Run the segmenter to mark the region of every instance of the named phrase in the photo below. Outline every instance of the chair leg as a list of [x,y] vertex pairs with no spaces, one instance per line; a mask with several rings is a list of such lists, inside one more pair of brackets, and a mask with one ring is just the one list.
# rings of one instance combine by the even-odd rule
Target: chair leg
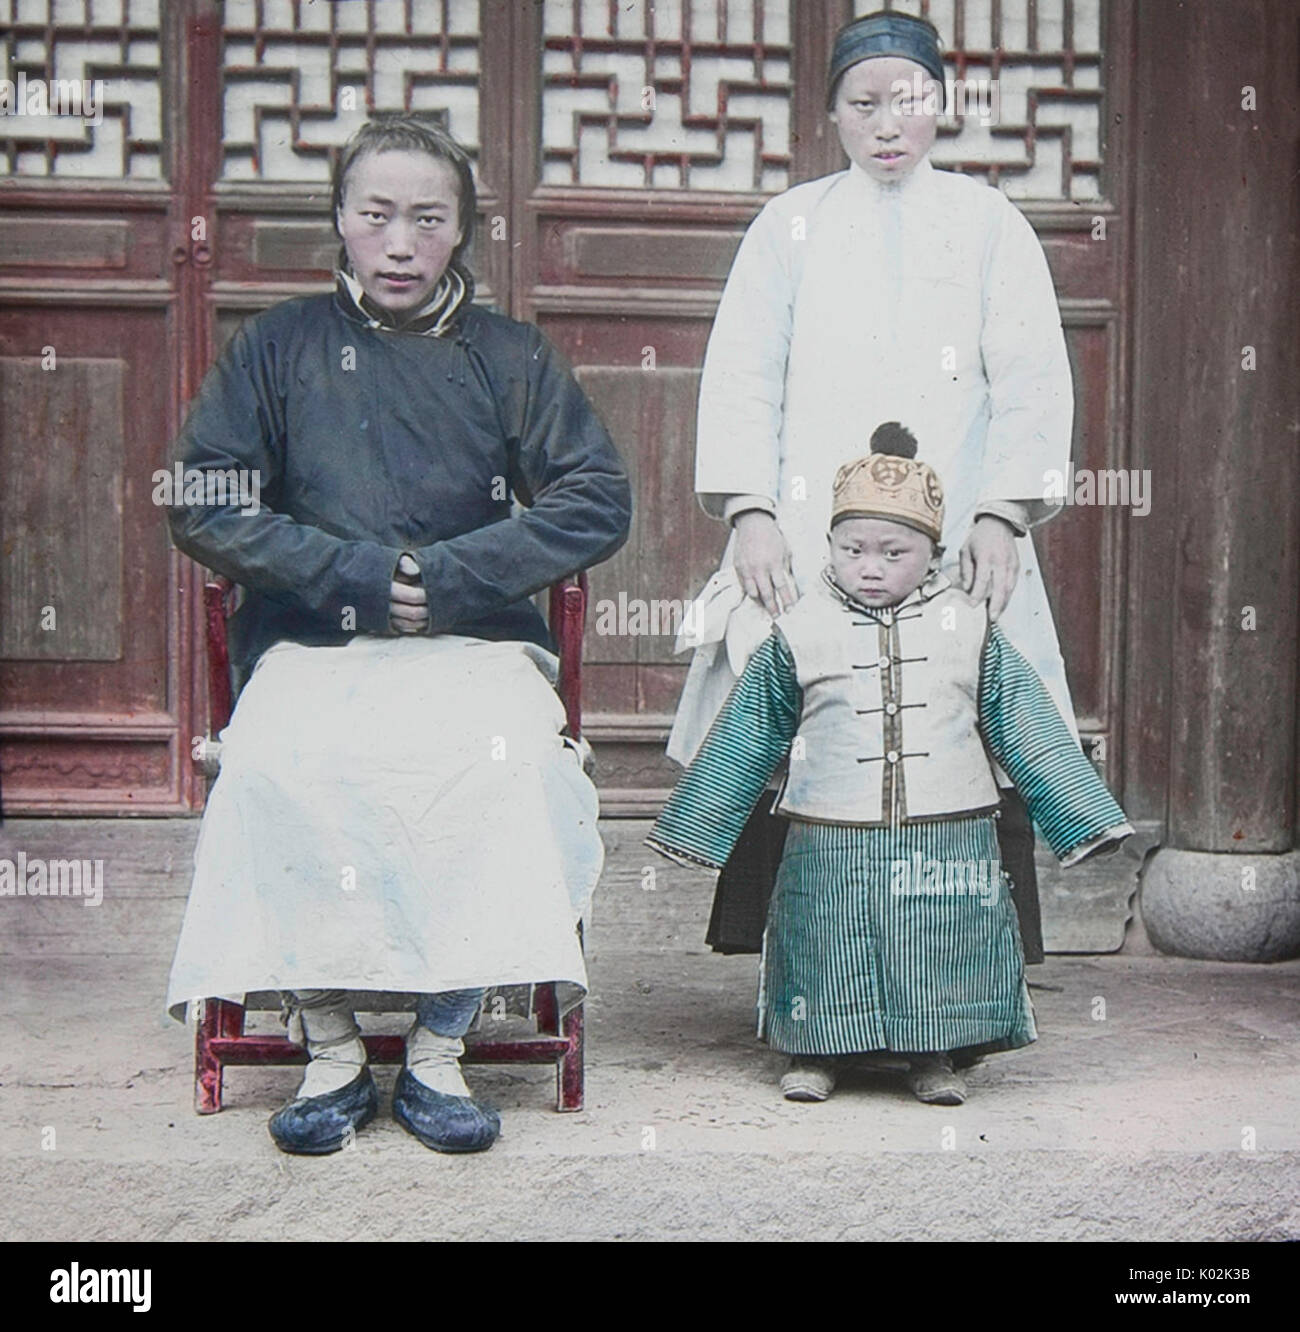
[[544,1035],[560,1035],[559,1011],[557,987],[554,983],[536,984],[533,990],[532,1005],[538,1032]]
[[201,1014],[196,1027],[195,1063],[195,1111],[200,1114],[214,1114],[222,1110],[223,1079],[224,1066],[210,1044],[215,1037],[238,1037],[244,1034],[245,1009],[241,1006],[221,999],[202,1000]]
[[570,1051],[557,1062],[557,1112],[581,1111],[584,1106],[584,1042],[585,1038],[583,1005],[579,1004],[563,1018],[561,1033],[570,1040]]
[[231,1038],[243,1036],[245,1023],[246,1011],[242,1005],[223,1000],[214,1001],[218,1014],[219,1031],[222,1036]]
[[219,1034],[218,1024],[217,1001],[202,1000],[196,1029],[195,1048],[195,1110],[199,1115],[218,1113],[222,1109],[223,1066],[210,1047],[210,1040]]

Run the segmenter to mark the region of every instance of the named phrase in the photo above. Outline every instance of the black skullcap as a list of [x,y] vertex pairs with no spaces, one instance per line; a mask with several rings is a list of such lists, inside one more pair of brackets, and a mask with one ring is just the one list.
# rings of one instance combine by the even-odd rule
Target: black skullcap
[[894,11],[878,11],[858,18],[843,26],[836,35],[832,50],[828,74],[828,106],[833,110],[839,78],[853,65],[865,59],[877,57],[897,57],[914,61],[943,85],[945,76],[937,29],[927,20]]

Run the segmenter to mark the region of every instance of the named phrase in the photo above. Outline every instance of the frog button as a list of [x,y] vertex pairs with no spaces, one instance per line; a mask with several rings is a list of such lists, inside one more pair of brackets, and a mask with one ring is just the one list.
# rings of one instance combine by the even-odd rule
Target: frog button
[[883,669],[887,669],[890,664],[890,657],[887,655],[883,655],[879,658],[878,665]]
[[896,714],[898,710],[898,704],[891,702],[885,705],[885,714],[892,715]]
[[886,761],[892,764],[897,763],[899,756],[898,751],[890,750],[886,756]]

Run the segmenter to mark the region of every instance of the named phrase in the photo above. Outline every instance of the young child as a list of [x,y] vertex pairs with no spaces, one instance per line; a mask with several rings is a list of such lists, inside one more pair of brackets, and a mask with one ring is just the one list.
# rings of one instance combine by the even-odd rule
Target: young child
[[768,916],[760,972],[759,1036],[793,1057],[780,1085],[787,1099],[821,1101],[833,1091],[839,1057],[888,1050],[906,1058],[910,1089],[923,1102],[955,1106],[967,1098],[961,1071],[984,1053],[1024,1046],[1036,1038],[1016,916],[999,856],[994,817],[1000,801],[990,757],[1009,773],[1049,845],[1066,867],[1117,844],[1133,830],[1069,732],[1041,681],[987,615],[938,571],[944,495],[935,471],[915,458],[916,440],[900,424],[878,427],[868,456],[839,468],[834,484],[827,567],[819,584],[778,620],[751,660],[646,841],[674,861],[721,868],[773,772],[788,756],[788,769],[775,809],[792,820]]

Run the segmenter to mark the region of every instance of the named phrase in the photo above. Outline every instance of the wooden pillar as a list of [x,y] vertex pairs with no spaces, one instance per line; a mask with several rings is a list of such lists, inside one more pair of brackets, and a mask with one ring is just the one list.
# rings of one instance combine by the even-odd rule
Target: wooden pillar
[[1300,852],[1296,851],[1298,606],[1300,602],[1300,318],[1300,213],[1295,176],[1300,140],[1296,70],[1300,65],[1300,24],[1292,0],[1138,6],[1134,434],[1152,471],[1153,512],[1143,521],[1163,527],[1166,561],[1139,563],[1140,597],[1170,599],[1155,621],[1168,625],[1167,655],[1133,662],[1133,670],[1166,672],[1168,767],[1166,840],[1143,876],[1142,913],[1156,947],[1189,956],[1268,960],[1300,954]]
[[826,76],[834,37],[840,26],[852,18],[852,6],[848,0],[826,0],[814,5],[795,4],[791,13],[792,73],[791,132],[791,185],[813,179],[844,169],[848,161],[826,110],[827,85]]

